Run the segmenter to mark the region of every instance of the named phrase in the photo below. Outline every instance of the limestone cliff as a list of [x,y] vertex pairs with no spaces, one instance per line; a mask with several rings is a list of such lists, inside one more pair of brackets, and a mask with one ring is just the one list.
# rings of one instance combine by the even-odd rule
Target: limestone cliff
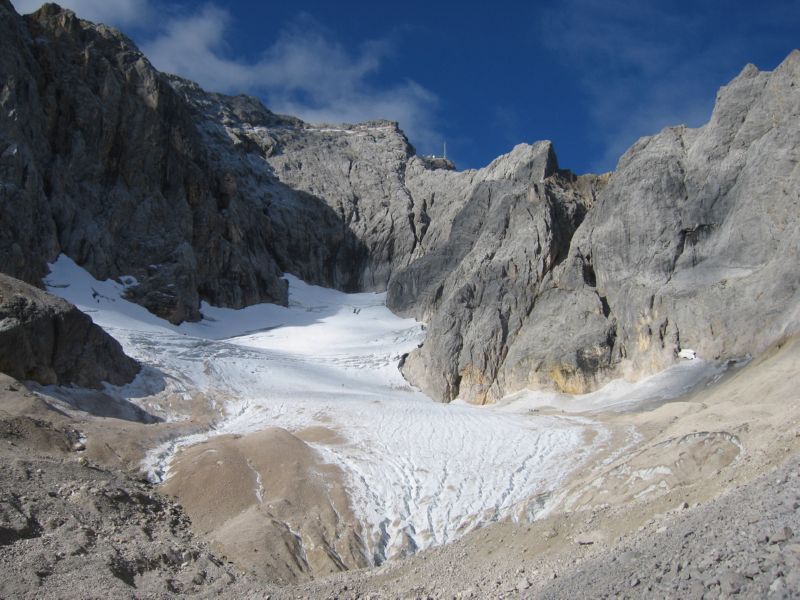
[[[719,93],[710,123],[698,129],[675,127],[639,141],[620,159],[617,170],[606,179],[572,178],[573,189],[582,190],[571,202],[557,173],[522,185],[528,192],[527,215],[509,217],[502,203],[486,206],[479,227],[462,228],[457,218],[452,226],[458,232],[442,254],[450,261],[444,270],[435,268],[436,252],[422,259],[394,279],[389,286],[392,305],[431,320],[427,343],[407,360],[405,373],[436,397],[489,401],[524,387],[551,387],[575,393],[587,392],[614,375],[642,376],[670,365],[681,348],[695,349],[705,359],[722,360],[757,353],[800,327],[800,270],[796,267],[800,245],[800,172],[800,52],[795,51],[773,72],[764,74],[751,65]],[[545,245],[533,277],[523,269],[524,294],[513,291],[520,276],[519,261],[508,263],[508,254],[492,252],[499,244],[531,256]],[[462,269],[476,261],[461,259],[460,247],[480,248],[484,236],[490,246],[483,253],[484,264],[471,279]],[[440,271],[453,271],[449,284],[425,286],[426,278]],[[538,198],[548,199],[535,217],[529,213]],[[500,227],[488,225],[492,219],[506,219]],[[521,226],[529,214],[530,227]],[[494,179],[482,172],[481,180]]]
[[668,366],[681,348],[694,348],[703,359],[720,360],[756,354],[800,327],[800,270],[796,267],[800,245],[800,119],[800,52],[794,51],[773,73],[759,72],[751,65],[719,93],[710,122],[701,128],[674,127],[638,141],[625,155],[572,239],[568,257],[554,273],[552,285],[536,302],[519,337],[523,341],[511,350],[498,374],[498,387],[506,392],[525,385],[540,385],[552,382],[569,391],[585,391],[613,372],[638,376]]
[[157,314],[175,321],[198,318],[199,298],[232,307],[260,301],[286,302],[286,289],[269,247],[270,221],[259,205],[227,192],[224,175],[209,167],[208,153],[187,109],[164,76],[155,71],[138,49],[118,31],[84,21],[52,4],[21,20],[6,0],[0,2],[0,173],[0,260],[6,273],[36,284],[45,273],[45,263],[63,251],[99,278],[133,275],[141,282],[132,297]]
[[10,275],[38,284],[48,261],[63,251],[98,278],[134,275],[141,284],[130,291],[131,298],[174,322],[199,318],[199,300],[232,307],[287,300],[282,272],[291,272],[308,281],[349,291],[387,289],[390,308],[428,323],[427,342],[405,359],[404,374],[436,399],[487,402],[529,385],[581,392],[619,374],[641,375],[668,365],[681,348],[695,348],[703,358],[724,359],[757,352],[798,327],[798,137],[798,52],[793,53],[772,74],[750,67],[720,93],[710,124],[698,129],[672,128],[634,144],[611,175],[576,175],[559,167],[552,143],[521,144],[483,169],[458,172],[450,164],[419,157],[395,123],[381,121],[352,125],[313,125],[268,111],[256,98],[208,93],[192,82],[157,72],[131,41],[114,29],[86,22],[52,4],[22,19],[5,0],[0,0],[0,263]]
[[0,274],[0,371],[22,380],[34,380],[42,384],[74,384],[78,386],[100,388],[103,382],[119,385],[130,383],[139,371],[138,363],[124,354],[120,344],[98,326],[92,323],[91,318],[69,303],[13,278]]

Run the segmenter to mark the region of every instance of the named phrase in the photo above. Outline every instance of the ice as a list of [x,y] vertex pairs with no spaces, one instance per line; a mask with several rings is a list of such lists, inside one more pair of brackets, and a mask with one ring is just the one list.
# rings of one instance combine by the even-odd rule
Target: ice
[[[355,512],[368,527],[368,545],[375,563],[408,552],[451,541],[483,523],[506,517],[534,517],[570,474],[611,438],[607,428],[594,420],[567,414],[541,415],[529,410],[533,406],[595,407],[604,403],[639,401],[653,391],[636,395],[622,384],[580,399],[551,395],[520,394],[496,407],[475,407],[464,403],[438,404],[407,384],[396,367],[400,358],[424,340],[424,329],[418,321],[396,317],[385,306],[385,294],[348,294],[309,285],[289,275],[289,307],[263,304],[236,311],[202,304],[203,321],[174,326],[122,298],[127,285],[113,281],[98,281],[63,255],[52,266],[46,281],[50,291],[72,302],[121,342],[125,350],[148,367],[132,385],[108,390],[132,402],[152,408],[159,373],[168,392],[180,395],[201,391],[223,410],[224,417],[210,430],[166,442],[151,451],[143,466],[156,481],[169,475],[169,461],[177,449],[220,434],[253,432],[272,426],[296,432],[311,426],[333,429],[346,442],[339,444],[312,444],[326,461],[340,466],[345,474]],[[254,495],[260,499],[264,483],[254,473]],[[165,408],[161,418],[176,419],[189,417]],[[695,360],[681,365],[692,369],[703,361]]]

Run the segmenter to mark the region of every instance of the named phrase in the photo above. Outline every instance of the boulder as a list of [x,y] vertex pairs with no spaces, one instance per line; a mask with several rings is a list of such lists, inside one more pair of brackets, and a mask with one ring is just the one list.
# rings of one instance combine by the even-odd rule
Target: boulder
[[20,380],[33,380],[45,385],[57,384],[62,385],[72,384],[83,387],[101,388],[103,381],[120,386],[133,380],[140,368],[136,361],[124,354],[120,344],[71,304],[23,282],[0,274],[0,370]]

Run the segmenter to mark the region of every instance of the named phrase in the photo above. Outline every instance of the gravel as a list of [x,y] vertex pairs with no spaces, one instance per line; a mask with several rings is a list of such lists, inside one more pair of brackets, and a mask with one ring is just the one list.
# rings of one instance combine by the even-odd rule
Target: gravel
[[532,596],[543,598],[595,598],[640,597],[673,598],[721,598],[737,595],[744,598],[800,598],[800,538],[793,532],[800,531],[800,513],[797,509],[800,497],[800,457],[794,456],[775,472],[767,474],[704,505],[680,512],[668,521],[664,531],[643,531],[624,539],[610,552],[582,562],[575,568],[563,572],[559,578]]

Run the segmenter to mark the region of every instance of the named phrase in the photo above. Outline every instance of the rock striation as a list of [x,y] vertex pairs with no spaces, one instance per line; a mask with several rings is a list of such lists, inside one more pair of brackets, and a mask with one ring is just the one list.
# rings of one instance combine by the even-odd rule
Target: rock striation
[[210,167],[207,151],[187,109],[166,78],[156,71],[129,40],[114,29],[80,20],[72,13],[50,3],[21,20],[6,0],[0,2],[1,86],[0,98],[0,171],[3,183],[0,193],[0,257],[6,273],[36,284],[46,271],[46,262],[64,252],[101,279],[131,274],[141,282],[131,296],[157,315],[176,321],[198,318],[201,297],[220,305],[239,306],[260,301],[286,302],[286,287],[269,247],[270,222],[256,203],[244,202],[227,188],[224,176]]
[[[796,165],[800,155],[798,113],[800,106],[800,52],[795,51],[772,73],[761,73],[751,65],[720,92],[710,123],[696,130],[678,126],[638,141],[621,159],[615,172],[603,177],[577,177],[541,166],[533,178],[515,176],[518,149],[477,174],[481,189],[452,220],[451,239],[399,273],[389,284],[389,306],[430,322],[427,343],[408,358],[403,373],[436,398],[491,401],[524,387],[551,387],[574,394],[589,391],[613,376],[641,376],[669,366],[681,349],[694,349],[705,359],[722,360],[757,353],[800,327],[800,272],[795,268],[800,240],[798,225],[800,182]],[[491,202],[498,180],[506,186],[507,200]],[[456,185],[446,185],[440,193],[464,196]],[[428,181],[418,193],[437,188]]]
[[51,260],[63,251],[98,278],[134,276],[139,283],[129,297],[171,322],[200,319],[200,300],[235,308],[258,302],[288,302],[283,272],[347,291],[388,289],[389,308],[428,323],[427,341],[403,362],[405,377],[436,399],[490,402],[524,387],[548,387],[571,392],[585,392],[616,376],[638,377],[671,364],[681,350],[694,349],[702,359],[723,360],[757,352],[800,327],[797,260],[798,232],[798,51],[770,73],[749,66],[719,94],[710,123],[698,129],[676,127],[637,141],[610,175],[576,175],[560,167],[551,142],[521,144],[483,169],[459,172],[447,161],[418,156],[396,123],[380,121],[351,125],[312,125],[270,112],[256,98],[208,93],[192,82],[156,71],[131,41],[114,29],[82,20],[51,3],[29,16],[19,18],[7,0],[0,0],[0,263],[5,273],[37,285]]
[[444,179],[441,171],[412,171],[408,184],[434,216],[436,224],[425,246],[426,253],[397,274],[390,283],[387,303],[393,310],[417,316],[429,325],[425,344],[406,359],[403,369],[406,376],[433,397],[449,400],[459,396],[469,401],[484,403],[503,394],[495,383],[509,352],[519,341],[520,332],[539,295],[547,290],[554,268],[566,258],[570,240],[605,183],[603,177],[579,176],[559,169],[551,143],[540,142],[531,146],[523,143],[482,170],[448,174]]
[[33,380],[45,385],[56,384],[73,384],[84,387],[100,388],[103,381],[118,385],[130,383],[139,371],[139,364],[124,354],[120,344],[98,326],[85,314],[69,303],[18,280],[0,274],[0,370],[18,379]]
[[[510,351],[497,378],[502,390],[552,381],[563,391],[583,392],[599,383],[598,374],[642,375],[670,365],[680,349],[693,349],[702,359],[721,360],[758,353],[800,327],[800,271],[795,267],[800,246],[800,174],[795,166],[800,158],[800,52],[795,51],[772,72],[760,72],[751,65],[719,92],[710,123],[700,128],[673,127],[638,141],[624,156],[571,241],[568,256],[556,270],[549,290],[536,303],[519,335],[526,341]],[[573,328],[583,318],[586,325]]]

